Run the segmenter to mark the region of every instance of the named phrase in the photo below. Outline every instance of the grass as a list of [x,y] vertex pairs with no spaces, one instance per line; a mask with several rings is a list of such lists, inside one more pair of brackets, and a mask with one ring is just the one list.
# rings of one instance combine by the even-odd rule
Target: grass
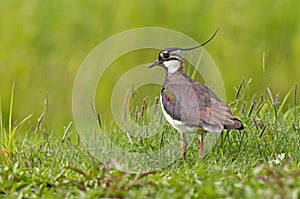
[[[104,164],[91,157],[82,144],[71,122],[60,132],[54,133],[47,129],[47,122],[41,118],[33,125],[27,118],[17,125],[13,126],[11,122],[12,115],[8,116],[9,125],[1,124],[1,157],[5,156],[7,161],[0,161],[0,197],[11,198],[31,198],[35,197],[52,198],[91,198],[95,197],[122,198],[250,198],[300,198],[300,152],[300,131],[299,110],[300,106],[297,102],[297,85],[293,86],[285,96],[274,95],[268,87],[261,96],[249,95],[250,81],[246,82],[242,81],[236,92],[236,98],[232,101],[231,106],[245,124],[245,130],[239,131],[223,132],[218,142],[208,155],[204,157],[203,162],[197,161],[198,148],[196,141],[189,147],[186,161],[180,159],[167,167],[157,171],[146,171],[135,174],[130,174],[116,170],[109,164]],[[169,139],[177,133],[167,125],[156,139],[130,139],[126,136],[114,139],[117,144],[127,149],[140,147],[150,149],[152,145],[157,145],[161,140],[164,133],[170,136],[165,136],[163,141],[166,145]],[[140,122],[147,122],[141,118],[148,112],[147,105],[152,100],[145,98],[141,108],[133,108],[132,118]],[[12,113],[12,101],[11,99],[11,113]],[[3,116],[1,121],[5,121]],[[6,156],[7,152],[11,156]]]
[[[13,84],[11,96],[9,113],[8,122],[8,131],[4,128],[2,112],[0,106],[0,132],[1,138],[0,147],[1,145],[0,153],[1,157],[0,155],[1,160],[7,163],[11,163],[12,160],[14,156],[17,152],[17,149],[15,143],[15,136],[18,130],[26,121],[30,119],[31,115],[28,116],[20,122],[13,125],[12,122],[13,105],[14,89],[14,84]],[[1,102],[0,105],[1,107]]]

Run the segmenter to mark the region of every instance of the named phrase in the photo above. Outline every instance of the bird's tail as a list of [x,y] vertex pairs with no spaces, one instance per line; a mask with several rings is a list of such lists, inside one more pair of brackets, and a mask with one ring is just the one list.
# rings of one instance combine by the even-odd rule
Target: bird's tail
[[230,119],[233,121],[229,124],[225,124],[224,127],[226,129],[230,129],[243,130],[244,128],[243,124],[242,123],[239,119],[235,118]]

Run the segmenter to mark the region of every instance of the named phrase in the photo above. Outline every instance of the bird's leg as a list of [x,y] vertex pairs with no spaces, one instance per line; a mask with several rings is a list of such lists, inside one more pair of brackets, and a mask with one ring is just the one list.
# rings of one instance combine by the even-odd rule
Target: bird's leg
[[203,152],[204,138],[204,134],[201,132],[202,133],[198,134],[199,140],[199,156],[201,162],[203,158]]
[[182,141],[183,149],[182,158],[185,159],[185,157],[187,149],[187,145],[186,141],[185,134],[182,133],[182,139],[183,137]]

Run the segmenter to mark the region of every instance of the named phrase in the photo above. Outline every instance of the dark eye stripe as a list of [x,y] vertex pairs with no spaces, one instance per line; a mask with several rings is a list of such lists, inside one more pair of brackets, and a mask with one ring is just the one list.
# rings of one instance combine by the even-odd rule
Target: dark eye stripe
[[180,61],[181,60],[177,57],[169,57],[171,58],[166,59],[167,61],[174,60]]
[[[177,55],[173,55],[168,52],[161,52],[158,57],[158,60],[165,61],[175,60],[179,61],[181,60],[180,57],[176,56]],[[169,55],[168,57],[165,55]]]

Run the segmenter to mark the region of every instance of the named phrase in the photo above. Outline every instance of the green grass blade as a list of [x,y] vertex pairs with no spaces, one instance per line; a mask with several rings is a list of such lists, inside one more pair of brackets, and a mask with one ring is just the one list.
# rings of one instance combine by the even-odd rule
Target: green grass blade
[[13,82],[11,94],[10,104],[9,115],[9,130],[8,132],[10,133],[12,129],[12,117],[13,107],[14,93],[14,85],[15,83]]
[[191,78],[194,79],[198,71],[197,68],[200,63],[201,63],[204,51],[202,51],[200,55],[198,61],[197,59],[197,64],[195,66],[193,71],[191,75]]
[[11,132],[9,132],[8,148],[8,150],[11,154],[12,153],[16,152],[15,146],[14,145],[15,135],[19,127],[25,122],[29,119],[31,118],[32,114],[28,116],[15,126]]
[[278,114],[280,114],[289,97],[293,91],[294,89],[294,85],[285,96],[278,110]]
[[0,98],[0,135],[2,135],[3,125],[2,111],[2,106],[1,95]]
[[6,144],[8,139],[7,136],[6,131],[3,125],[3,119],[2,110],[2,106],[1,97],[0,100],[0,137],[1,135],[0,145],[4,148],[6,148]]

